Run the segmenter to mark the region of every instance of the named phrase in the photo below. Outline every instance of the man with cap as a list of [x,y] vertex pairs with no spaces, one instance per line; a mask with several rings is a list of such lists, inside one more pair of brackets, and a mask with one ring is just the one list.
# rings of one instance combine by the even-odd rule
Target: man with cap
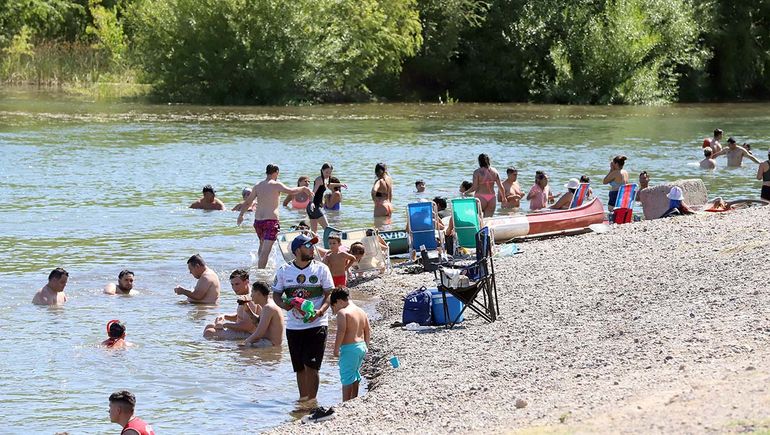
[[202,189],[202,198],[199,199],[191,204],[189,208],[195,209],[212,210],[225,210],[225,206],[222,201],[216,198],[216,193],[214,189],[211,185],[205,185]]
[[[333,287],[332,275],[328,267],[323,263],[314,259],[314,244],[318,242],[318,237],[301,234],[292,240],[291,249],[296,258],[291,263],[285,264],[277,269],[273,289],[273,298],[276,304],[286,311],[286,333],[293,369],[296,375],[301,401],[316,399],[319,384],[319,371],[323,359],[327,334],[328,312],[330,305],[330,294]],[[312,311],[306,306],[305,301],[311,301],[313,306]]]
[[741,167],[743,158],[744,156],[758,164],[762,163],[756,157],[746,151],[746,149],[737,145],[736,141],[732,136],[728,140],[728,147],[712,154],[712,160],[721,155],[727,155],[728,167]]

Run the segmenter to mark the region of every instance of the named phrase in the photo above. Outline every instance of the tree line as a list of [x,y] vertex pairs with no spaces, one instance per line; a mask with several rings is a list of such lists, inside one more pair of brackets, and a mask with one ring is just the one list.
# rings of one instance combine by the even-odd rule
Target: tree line
[[81,80],[108,80],[120,72],[131,71],[131,80],[151,84],[154,95],[168,101],[238,104],[270,104],[348,101],[468,101],[591,104],[651,104],[681,101],[756,100],[770,98],[770,2],[749,0],[109,0],[0,0],[0,78],[7,82],[39,81],[47,74],[68,75],[60,63],[67,63],[74,72],[73,59],[81,55],[83,68],[90,70]]

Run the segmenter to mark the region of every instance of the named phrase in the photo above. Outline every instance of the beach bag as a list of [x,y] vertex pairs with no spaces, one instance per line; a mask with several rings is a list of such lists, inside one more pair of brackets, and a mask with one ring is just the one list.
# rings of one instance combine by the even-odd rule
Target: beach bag
[[431,308],[432,297],[431,292],[423,286],[418,289],[410,293],[404,298],[404,302],[402,318],[402,324],[407,325],[410,323],[417,323],[423,326],[431,325],[432,321]]
[[613,212],[613,222],[616,224],[624,224],[631,223],[633,219],[633,210],[629,208],[616,208]]

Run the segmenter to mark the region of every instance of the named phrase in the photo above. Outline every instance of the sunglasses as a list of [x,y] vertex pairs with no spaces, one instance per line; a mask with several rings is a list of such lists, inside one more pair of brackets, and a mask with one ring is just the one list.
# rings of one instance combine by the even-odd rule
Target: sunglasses
[[310,242],[307,242],[302,245],[303,246],[308,249],[313,248],[314,245]]

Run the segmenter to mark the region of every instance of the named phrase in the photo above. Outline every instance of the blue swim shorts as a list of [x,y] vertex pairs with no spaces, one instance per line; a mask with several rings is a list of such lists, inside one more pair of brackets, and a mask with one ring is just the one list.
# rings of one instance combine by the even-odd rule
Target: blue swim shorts
[[360,369],[363,363],[364,357],[368,349],[365,342],[356,342],[354,343],[344,344],[340,346],[339,368],[341,383],[343,386],[350,385],[361,380]]

